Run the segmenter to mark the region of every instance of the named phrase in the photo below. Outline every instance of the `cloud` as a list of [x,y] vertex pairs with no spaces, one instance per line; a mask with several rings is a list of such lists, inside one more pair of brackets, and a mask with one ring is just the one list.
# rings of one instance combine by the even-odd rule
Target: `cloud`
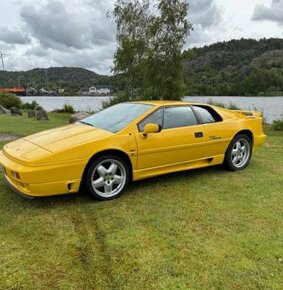
[[9,28],[5,27],[0,27],[0,41],[4,42],[8,44],[29,44],[31,41],[30,37],[27,35],[18,30],[13,30]]
[[271,4],[269,6],[261,4],[257,4],[254,9],[254,14],[253,12],[252,20],[256,21],[260,21],[267,20],[275,22],[280,25],[283,25],[283,0],[273,0]]
[[27,56],[32,56],[43,57],[47,57],[49,53],[47,49],[45,49],[40,46],[36,46],[32,47],[26,51],[24,55]]
[[218,25],[222,20],[221,15],[221,11],[219,7],[214,0],[192,0],[188,3],[190,3],[189,13],[188,17],[193,26],[193,30],[190,35],[187,39],[185,48],[195,46],[199,46],[212,41],[211,35],[213,34],[211,30],[215,30]]
[[193,25],[200,25],[204,28],[207,28],[212,26],[220,22],[221,18],[221,15],[219,7],[214,3],[214,0],[193,0],[191,1],[190,2],[190,7],[189,18]]
[[34,43],[24,52],[25,61],[21,62],[25,65],[28,64],[28,59],[34,56],[38,64],[37,66],[50,64],[60,66],[71,66],[88,68],[100,73],[109,72],[113,61],[113,56],[115,49],[115,25],[106,15],[107,11],[113,9],[113,0],[108,1],[100,0],[67,0],[56,0],[40,1],[30,0],[23,3],[20,10],[21,17],[26,29],[32,37]]
[[68,3],[61,0],[51,0],[46,3],[43,2],[24,4],[20,12],[23,20],[34,38],[38,40],[43,47],[61,50],[65,48],[84,49],[88,49],[95,45],[103,45],[112,41],[114,41],[115,34],[110,22],[107,24],[106,14],[109,4],[103,4],[103,1],[87,1],[69,0]]
[[62,49],[62,46],[80,49],[89,47],[85,34],[86,24],[83,18],[83,14],[80,18],[77,11],[69,11],[63,2],[52,0],[45,4],[41,2],[37,3],[24,4],[20,12],[22,18],[29,29],[33,37],[37,39],[43,47],[50,48],[55,48]]

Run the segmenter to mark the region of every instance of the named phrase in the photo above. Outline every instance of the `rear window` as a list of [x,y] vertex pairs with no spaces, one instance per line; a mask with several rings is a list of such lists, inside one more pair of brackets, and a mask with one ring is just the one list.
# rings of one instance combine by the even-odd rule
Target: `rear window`
[[193,106],[194,111],[195,111],[198,116],[198,117],[202,123],[212,123],[222,121],[222,119],[211,107],[199,106]]

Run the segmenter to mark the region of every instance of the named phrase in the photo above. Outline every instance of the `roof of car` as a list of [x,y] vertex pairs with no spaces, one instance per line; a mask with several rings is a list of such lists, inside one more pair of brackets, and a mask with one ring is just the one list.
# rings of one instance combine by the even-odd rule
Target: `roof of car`
[[156,106],[173,105],[174,105],[191,104],[192,104],[192,103],[184,101],[172,101],[156,100],[152,100],[148,101],[135,101],[135,103],[148,104]]

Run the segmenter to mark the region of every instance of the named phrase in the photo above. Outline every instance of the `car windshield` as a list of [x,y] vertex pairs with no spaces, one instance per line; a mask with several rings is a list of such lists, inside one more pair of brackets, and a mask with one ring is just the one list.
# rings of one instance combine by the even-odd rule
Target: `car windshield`
[[125,127],[153,106],[148,104],[126,103],[122,103],[110,107],[80,121],[82,123],[91,125],[97,128],[103,129],[110,132],[115,133],[119,131]]

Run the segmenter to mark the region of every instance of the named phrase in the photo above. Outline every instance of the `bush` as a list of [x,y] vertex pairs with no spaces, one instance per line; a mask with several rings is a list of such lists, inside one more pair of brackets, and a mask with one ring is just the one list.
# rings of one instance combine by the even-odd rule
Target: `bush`
[[34,110],[38,107],[40,107],[38,103],[34,100],[30,103],[23,103],[21,107],[22,107],[22,109]]
[[221,102],[216,102],[210,99],[208,100],[208,104],[224,108],[231,110],[241,110],[241,108],[240,108],[236,105],[232,103],[229,103],[229,105],[227,105]]
[[45,109],[41,106],[39,105],[38,104],[35,108],[36,111],[43,110]]
[[119,103],[126,102],[130,101],[130,100],[129,96],[128,96],[124,94],[118,94],[118,96],[117,97],[109,98],[109,100],[107,101],[103,101],[102,104],[103,109]]
[[283,131],[283,117],[282,119],[274,120],[272,124],[272,128],[277,131]]
[[74,113],[75,111],[72,105],[68,104],[65,103],[63,108],[58,110],[59,113]]
[[207,103],[210,105],[216,106],[224,108],[226,108],[225,104],[221,102],[216,102],[211,99],[209,99]]
[[17,96],[13,94],[7,93],[0,93],[0,105],[1,105],[6,108],[9,109],[14,106],[19,108],[20,106],[21,108],[22,103],[21,99]]
[[232,103],[228,103],[230,104],[225,108],[232,110],[241,110],[241,108],[240,108],[236,105]]

